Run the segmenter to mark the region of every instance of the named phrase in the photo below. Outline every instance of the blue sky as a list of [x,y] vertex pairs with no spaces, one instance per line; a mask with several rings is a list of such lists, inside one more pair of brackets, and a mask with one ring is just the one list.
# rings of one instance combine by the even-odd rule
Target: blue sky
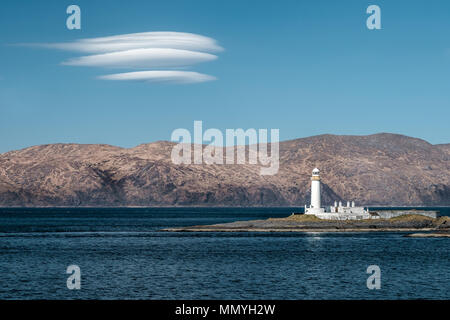
[[[103,143],[128,147],[157,140],[169,140],[174,128],[192,129],[194,120],[202,120],[204,128],[269,128],[280,128],[280,139],[284,140],[326,133],[363,135],[381,132],[399,133],[425,139],[431,143],[450,143],[449,121],[450,117],[450,1],[223,1],[8,1],[0,3],[0,152],[41,144],[63,142],[88,143]],[[87,54],[28,46],[13,46],[19,43],[58,43],[76,40],[150,31],[169,31],[193,33],[215,39],[224,50],[216,53],[217,59],[190,66],[186,70],[214,76],[218,80],[188,84],[170,84],[99,80],[98,76],[131,70],[112,70],[107,68],[62,65],[63,61]],[[381,7],[382,30],[367,30],[365,10],[371,3]],[[72,3],[81,7],[82,30],[66,29],[66,9]]]

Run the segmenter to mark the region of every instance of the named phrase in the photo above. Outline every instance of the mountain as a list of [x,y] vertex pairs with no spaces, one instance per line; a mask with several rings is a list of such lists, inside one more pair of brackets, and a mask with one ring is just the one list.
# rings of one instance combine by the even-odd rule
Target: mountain
[[55,144],[35,146],[21,150],[0,154],[0,206],[302,206],[309,201],[310,177],[313,167],[320,167],[322,182],[322,203],[326,205],[338,200],[353,200],[360,205],[450,205],[450,145],[432,145],[423,140],[395,134],[383,133],[365,136],[322,135],[280,142],[280,165],[278,173],[272,176],[260,175],[260,166],[247,164],[237,165],[175,165],[170,156],[174,143],[161,141],[127,149],[108,145]]

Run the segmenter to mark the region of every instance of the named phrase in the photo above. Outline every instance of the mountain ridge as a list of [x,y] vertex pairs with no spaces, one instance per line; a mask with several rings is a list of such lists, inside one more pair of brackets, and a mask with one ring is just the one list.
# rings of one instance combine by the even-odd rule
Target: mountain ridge
[[125,148],[104,144],[66,144],[62,143],[39,145],[0,154],[0,206],[302,206],[309,201],[309,181],[312,168],[319,167],[322,172],[322,198],[325,205],[336,201],[354,200],[361,205],[450,205],[450,144],[433,145],[424,140],[397,134],[380,133],[371,135],[337,135],[325,134],[280,142],[280,170],[275,176],[259,176],[260,165],[176,165],[171,162],[170,155],[175,142],[163,141],[141,144],[131,148]]

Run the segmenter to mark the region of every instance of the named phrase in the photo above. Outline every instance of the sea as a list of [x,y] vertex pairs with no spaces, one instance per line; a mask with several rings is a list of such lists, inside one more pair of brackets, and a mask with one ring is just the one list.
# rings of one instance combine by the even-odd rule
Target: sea
[[[252,232],[225,233],[215,232],[164,232],[163,228],[211,224],[286,216],[303,208],[21,208],[2,208],[0,212],[0,299],[296,299],[450,299],[450,238],[407,238],[405,232],[342,233]],[[442,215],[450,215],[450,208],[417,208],[440,211]],[[79,289],[73,288],[74,274],[79,280]],[[75,272],[68,266],[76,266],[79,273]]]

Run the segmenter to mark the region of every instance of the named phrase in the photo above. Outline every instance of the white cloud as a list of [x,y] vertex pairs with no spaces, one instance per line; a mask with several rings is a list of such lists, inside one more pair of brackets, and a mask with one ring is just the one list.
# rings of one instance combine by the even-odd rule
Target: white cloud
[[137,68],[179,67],[182,66],[188,66],[202,62],[214,60],[218,57],[208,53],[185,50],[166,48],[152,48],[148,49],[137,49],[94,55],[78,57],[62,63],[66,65],[79,66],[118,67]]
[[216,78],[212,76],[207,75],[196,72],[184,71],[141,71],[137,72],[121,73],[116,74],[106,75],[98,77],[99,79],[108,80],[136,81],[154,82],[173,83],[196,83],[209,81],[216,80]]
[[36,44],[39,46],[58,49],[88,53],[103,53],[121,51],[126,50],[152,48],[169,48],[187,50],[210,52],[218,52],[224,49],[217,44],[216,40],[211,38],[192,33],[172,32],[145,32],[143,33],[136,33],[94,38],[82,39],[71,42],[59,43]]
[[[164,68],[187,67],[198,63],[216,60],[217,56],[211,53],[223,50],[214,39],[196,34],[176,32],[146,32],[140,33],[127,34],[104,37],[81,39],[70,42],[58,43],[26,44],[26,45],[88,53],[89,55],[74,58],[64,61],[62,65],[116,68],[145,69],[159,69]],[[194,83],[215,80],[215,77],[195,72],[168,70],[149,70],[147,71],[133,72],[105,75],[97,78],[107,80],[127,80],[172,83]]]

